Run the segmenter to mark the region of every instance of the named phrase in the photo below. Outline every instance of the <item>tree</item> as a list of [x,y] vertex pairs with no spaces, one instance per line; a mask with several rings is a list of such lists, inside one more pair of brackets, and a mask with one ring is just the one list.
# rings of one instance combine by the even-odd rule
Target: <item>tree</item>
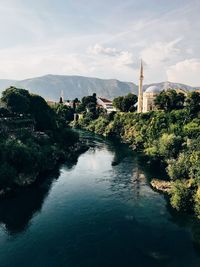
[[158,144],[159,154],[162,156],[167,159],[174,158],[176,157],[178,153],[181,149],[182,144],[182,140],[181,136],[177,136],[174,134],[170,134],[164,133],[159,139],[159,146]]
[[87,96],[83,97],[81,103],[82,101],[83,106],[86,107],[89,105],[87,104],[94,103],[96,106],[97,101],[96,96],[96,94],[91,95],[93,96]]
[[179,211],[187,212],[192,210],[193,208],[193,202],[192,191],[186,183],[187,182],[177,180],[177,181],[174,182],[171,192],[171,198],[170,200],[172,207]]
[[194,207],[196,216],[200,219],[200,187],[198,187],[197,191],[194,197],[194,201],[195,203]]
[[97,100],[95,92],[92,96],[87,96],[82,98],[81,104],[76,108],[76,110],[78,113],[81,112],[86,111],[93,114],[93,116],[94,118],[97,114],[96,106],[97,104]]
[[11,112],[16,113],[21,113],[23,114],[28,113],[29,109],[30,101],[30,95],[28,91],[24,89],[20,89],[15,87],[11,87],[2,92],[2,96],[1,100]]
[[29,111],[32,116],[35,120],[36,124],[36,129],[40,131],[51,130],[55,129],[56,128],[55,113],[41,96],[35,95],[31,95],[30,98],[30,102]]
[[189,92],[186,101],[186,107],[189,112],[189,114],[193,116],[199,112],[200,110],[200,93],[196,92]]
[[132,112],[136,110],[135,104],[137,103],[137,96],[133,94],[129,93],[129,94],[125,96],[121,96],[114,99],[113,102],[114,107],[119,110],[123,112]]
[[74,118],[74,110],[70,107],[65,105],[59,104],[54,108],[54,109],[57,115],[58,120],[62,123],[65,124],[67,123],[65,122],[69,122],[73,120]]
[[124,97],[123,96],[119,96],[119,97],[114,98],[113,102],[113,106],[117,109],[121,111],[123,110],[123,101]]
[[133,94],[129,93],[131,94],[128,94],[128,95],[124,97],[122,105],[123,105],[123,108],[124,112],[134,111],[136,110],[135,105],[137,102],[137,96]]
[[156,106],[160,109],[167,111],[171,111],[174,109],[182,109],[184,106],[185,99],[185,95],[182,93],[178,93],[174,90],[168,89],[167,91],[163,91],[156,97],[154,101]]
[[174,159],[168,160],[168,164],[167,169],[168,174],[172,180],[183,179],[188,179],[189,173],[189,171],[191,167],[191,165],[188,154],[181,152],[183,153],[180,153],[177,159]]
[[76,107],[76,111],[75,109],[76,113],[80,113],[85,111],[85,106],[81,103]]
[[80,102],[78,98],[75,98],[73,101],[73,110],[76,111],[76,108]]
[[6,117],[11,115],[8,109],[3,107],[0,107],[0,117]]

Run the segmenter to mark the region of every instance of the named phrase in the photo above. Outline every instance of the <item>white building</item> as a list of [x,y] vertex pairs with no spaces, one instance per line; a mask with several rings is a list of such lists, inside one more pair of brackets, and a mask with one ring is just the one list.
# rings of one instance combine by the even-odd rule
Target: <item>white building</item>
[[157,86],[151,86],[147,88],[145,92],[143,92],[143,85],[144,75],[143,64],[141,60],[140,75],[139,82],[138,95],[137,112],[139,113],[144,112],[148,112],[154,110],[156,110],[156,107],[154,101],[157,95],[159,95],[162,90]]
[[102,97],[97,97],[97,104],[103,108],[108,112],[106,113],[109,113],[113,111],[117,111],[116,110],[113,106],[112,101]]
[[142,112],[147,112],[149,111],[156,110],[156,107],[154,102],[156,97],[158,96],[156,95],[159,95],[162,90],[157,86],[151,86],[146,89],[146,90],[143,94],[143,99]]

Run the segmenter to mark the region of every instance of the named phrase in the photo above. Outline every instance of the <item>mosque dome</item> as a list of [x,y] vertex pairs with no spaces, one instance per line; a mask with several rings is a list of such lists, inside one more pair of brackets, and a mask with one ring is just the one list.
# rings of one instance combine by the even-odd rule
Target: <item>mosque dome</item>
[[163,90],[161,89],[157,86],[151,86],[147,88],[145,92],[146,93],[159,93]]

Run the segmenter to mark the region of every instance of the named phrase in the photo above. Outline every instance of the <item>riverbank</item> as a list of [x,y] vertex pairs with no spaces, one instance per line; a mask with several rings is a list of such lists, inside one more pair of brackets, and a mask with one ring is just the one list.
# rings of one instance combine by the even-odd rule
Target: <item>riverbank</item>
[[[199,181],[200,177],[200,120],[199,113],[190,115],[186,109],[181,110],[173,110],[170,112],[156,111],[142,114],[128,112],[128,113],[117,112],[116,114],[106,114],[100,115],[96,120],[89,120],[87,114],[77,122],[75,126],[85,129],[110,138],[115,137],[119,138],[123,142],[128,144],[134,151],[141,151],[153,162],[161,162],[163,166],[166,170],[170,180],[167,189],[164,181],[153,181],[152,185],[158,190],[167,192],[170,191],[170,202],[173,208],[179,211],[193,213],[200,219],[200,199],[199,197],[200,185]],[[193,181],[191,186],[188,187],[188,180]]]
[[[87,152],[82,154],[73,166],[61,165],[58,172],[30,187],[23,190],[18,194],[0,201],[0,234],[1,238],[0,255],[0,266],[56,266],[80,266],[84,267],[93,266],[122,266],[126,267],[133,266],[163,267],[176,266],[199,266],[199,253],[197,249],[197,243],[199,236],[200,222],[184,214],[176,212],[169,207],[165,197],[154,190],[148,185],[151,177],[163,178],[163,174],[158,168],[150,169],[148,164],[144,162],[141,154],[135,153],[125,145],[85,131],[80,131],[80,139],[92,147]],[[120,163],[114,166],[111,164],[115,160]]]
[[60,103],[52,107],[40,96],[32,94],[27,90],[14,87],[10,87],[3,91],[0,101],[0,196],[3,197],[22,188],[33,185],[41,177],[54,170],[59,164],[67,162],[75,161],[81,153],[86,151],[87,147],[84,143],[80,141],[78,134],[71,130],[68,126],[69,113],[73,111]]
[[[71,144],[63,145],[64,140],[57,140],[43,133],[35,132],[30,133],[23,130],[23,132],[13,134],[3,138],[0,144],[2,151],[1,152],[1,156],[4,160],[3,165],[1,165],[0,172],[1,177],[0,180],[0,198],[4,198],[17,192],[26,187],[32,186],[35,183],[43,176],[48,175],[58,169],[60,165],[65,163],[72,164],[77,161],[78,156],[88,150],[88,146],[82,142],[72,130],[68,130],[68,132],[65,136],[65,138],[71,139]],[[75,137],[72,138],[73,134]]]

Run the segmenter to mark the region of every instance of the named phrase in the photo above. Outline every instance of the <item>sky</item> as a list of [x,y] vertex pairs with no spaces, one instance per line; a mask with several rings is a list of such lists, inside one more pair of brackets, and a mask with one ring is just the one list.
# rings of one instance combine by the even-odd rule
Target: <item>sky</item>
[[138,82],[140,60],[143,59],[144,65],[144,83],[167,81],[183,83],[194,86],[200,86],[200,21],[199,17],[200,11],[200,0],[97,0],[0,0],[0,79],[24,79],[49,74],[78,75],[108,79],[115,78],[124,81],[131,81],[137,84]]

